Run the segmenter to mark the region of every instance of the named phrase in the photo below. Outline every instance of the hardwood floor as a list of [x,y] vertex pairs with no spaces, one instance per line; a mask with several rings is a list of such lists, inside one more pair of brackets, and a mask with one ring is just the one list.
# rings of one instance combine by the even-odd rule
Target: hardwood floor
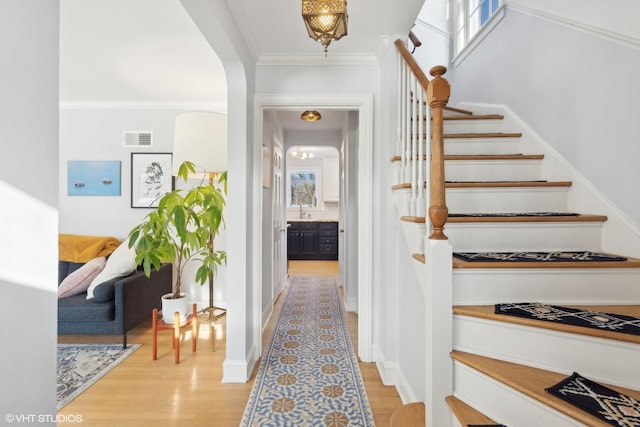
[[[251,390],[255,373],[247,384],[222,384],[222,364],[225,358],[225,316],[216,321],[215,352],[209,326],[205,321],[201,325],[197,353],[190,352],[190,335],[181,346],[181,364],[174,365],[169,331],[158,334],[158,361],[151,361],[151,321],[143,323],[129,333],[129,342],[143,344],[136,352],[62,409],[59,413],[61,421],[73,415],[82,417],[83,423],[72,422],[59,422],[57,426],[132,426],[151,425],[160,427],[177,425],[225,427],[238,427]],[[388,427],[393,410],[403,405],[395,387],[382,385],[375,363],[359,363],[377,427]],[[290,261],[289,274],[337,275],[337,262],[327,261]],[[60,343],[89,342],[120,342],[120,336],[60,335],[58,339]],[[357,316],[353,313],[346,313],[350,331],[355,346],[357,336]],[[267,341],[276,317],[273,315],[262,340]],[[278,298],[274,314],[278,314],[282,298]]]

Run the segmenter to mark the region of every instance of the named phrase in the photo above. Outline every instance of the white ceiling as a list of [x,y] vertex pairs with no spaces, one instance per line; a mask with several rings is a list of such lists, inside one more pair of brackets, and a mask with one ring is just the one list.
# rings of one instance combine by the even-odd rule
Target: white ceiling
[[[161,103],[205,106],[218,111],[226,111],[227,94],[225,73],[222,64],[178,0],[60,0],[60,100],[69,103]],[[301,15],[301,0],[226,0],[235,17],[257,64],[280,63],[340,63],[376,61],[383,35],[408,33],[424,0],[348,0],[348,35],[329,46],[329,57],[325,59],[322,46],[308,37]],[[333,114],[326,114],[315,128],[327,127]],[[291,126],[305,126],[296,113],[291,113]]]

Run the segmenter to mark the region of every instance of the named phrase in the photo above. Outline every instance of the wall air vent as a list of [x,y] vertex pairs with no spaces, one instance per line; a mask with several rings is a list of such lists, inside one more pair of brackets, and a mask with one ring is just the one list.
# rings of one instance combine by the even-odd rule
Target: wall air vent
[[148,148],[153,146],[153,132],[149,131],[125,131],[123,135],[123,143],[124,147]]

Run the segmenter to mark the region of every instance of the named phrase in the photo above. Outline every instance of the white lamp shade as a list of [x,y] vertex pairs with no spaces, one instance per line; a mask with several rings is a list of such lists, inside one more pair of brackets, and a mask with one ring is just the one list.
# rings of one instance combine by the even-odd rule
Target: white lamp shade
[[175,123],[172,166],[173,174],[177,174],[179,166],[185,161],[190,161],[196,165],[199,172],[220,172],[226,170],[227,166],[227,118],[225,114],[206,112],[189,112],[180,114],[176,118]]

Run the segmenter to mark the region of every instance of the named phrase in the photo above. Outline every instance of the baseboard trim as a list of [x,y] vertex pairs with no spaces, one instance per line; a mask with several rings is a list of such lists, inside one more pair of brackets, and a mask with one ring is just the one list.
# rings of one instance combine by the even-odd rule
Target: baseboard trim
[[389,386],[395,386],[403,404],[406,404],[418,401],[416,394],[412,389],[401,370],[397,362],[390,362],[386,360],[383,354],[378,347],[374,347],[373,350],[375,356],[375,362],[383,384]]
[[256,351],[255,347],[252,347],[246,359],[247,360],[231,360],[227,358],[223,363],[223,376],[221,382],[224,383],[245,383],[249,381],[252,372],[257,362]]

